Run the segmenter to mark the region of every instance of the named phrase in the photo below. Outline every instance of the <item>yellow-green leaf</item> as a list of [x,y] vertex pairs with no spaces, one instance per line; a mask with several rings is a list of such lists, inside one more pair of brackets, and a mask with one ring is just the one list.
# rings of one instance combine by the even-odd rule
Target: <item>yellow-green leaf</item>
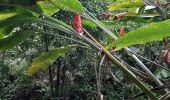
[[88,20],[83,20],[82,24],[85,26],[87,26],[91,28],[96,28],[98,26],[96,24]]
[[75,47],[77,47],[77,45],[70,45],[68,46],[63,47],[52,49],[50,49],[49,52],[44,52],[37,58],[36,58],[29,68],[28,71],[28,75],[31,76],[32,76],[39,71],[43,71],[47,70],[48,66],[52,64],[54,61],[60,57],[64,57],[67,52],[69,52],[69,50]]
[[143,0],[127,0],[125,1],[120,1],[112,3],[109,7],[109,11],[120,10],[120,9],[131,8],[138,7],[143,5]]
[[14,12],[6,13],[2,12],[4,13],[0,13],[0,21],[4,20],[11,17],[16,15],[16,13]]

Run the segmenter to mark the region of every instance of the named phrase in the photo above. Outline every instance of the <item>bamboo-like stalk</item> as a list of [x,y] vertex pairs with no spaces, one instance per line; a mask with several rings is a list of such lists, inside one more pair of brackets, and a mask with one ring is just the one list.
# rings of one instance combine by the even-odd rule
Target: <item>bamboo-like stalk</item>
[[137,76],[135,75],[128,69],[126,68],[128,67],[123,66],[112,54],[108,51],[94,38],[85,30],[85,33],[99,46],[108,57],[110,60],[111,61],[120,69],[127,75],[128,75],[131,80],[142,90],[153,100],[158,100],[158,99],[145,85],[135,77]]
[[[131,58],[132,56],[137,63],[138,61],[138,63],[141,67],[149,76],[150,77],[158,84],[156,85],[160,85],[159,86],[163,85],[163,83],[153,75],[153,73],[145,66],[141,60],[139,60],[139,58],[135,55],[131,53],[130,52]],[[126,47],[125,49],[127,52],[130,51],[129,48]]]
[[[157,92],[163,89],[168,88],[170,87],[170,85],[162,85],[164,86],[159,86],[151,89],[150,91],[155,92]],[[136,94],[138,95],[133,96],[133,98],[137,98],[137,97],[145,95],[145,93],[141,92],[143,93]],[[162,97],[159,97],[162,98],[163,97],[164,98],[163,96],[164,96],[166,95],[167,97],[167,93],[162,96]]]
[[164,95],[161,97],[160,96],[160,100],[170,100],[167,98],[170,98],[170,91],[168,92]]
[[167,68],[159,64],[158,64],[155,62],[144,57],[131,51],[128,51],[131,53],[143,59],[144,60],[145,60],[155,65],[164,69],[168,71],[170,71],[170,69]]
[[[99,21],[96,17],[92,16],[89,15],[84,12],[83,14],[82,12],[82,16],[85,18],[90,20],[96,24],[108,34],[116,40],[117,39],[119,38],[111,32],[108,28]],[[141,60],[139,60],[139,58],[135,55],[131,53],[128,54],[140,65],[143,70],[145,70],[145,71],[152,79],[152,81],[153,79],[158,86],[164,85],[163,84],[163,83],[153,75],[153,73],[145,66]],[[126,52],[130,51],[128,47],[125,48]],[[91,15],[91,13],[87,11],[87,13],[90,13]]]

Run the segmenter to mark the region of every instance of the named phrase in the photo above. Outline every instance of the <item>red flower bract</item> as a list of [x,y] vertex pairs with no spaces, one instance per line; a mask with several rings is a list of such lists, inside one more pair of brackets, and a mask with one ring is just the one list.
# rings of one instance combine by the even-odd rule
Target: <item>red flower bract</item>
[[80,14],[76,14],[74,17],[74,19],[73,24],[76,32],[78,33],[82,33],[83,31],[82,24],[82,20]]
[[170,50],[162,50],[161,54],[163,62],[168,63],[170,62]]
[[113,42],[116,40],[112,37],[111,40]]
[[[111,42],[115,42],[115,40],[112,36],[111,41]],[[111,48],[114,49],[112,50],[116,49],[116,46]]]
[[121,33],[121,37],[123,37],[125,34],[125,29],[123,25],[120,32]]

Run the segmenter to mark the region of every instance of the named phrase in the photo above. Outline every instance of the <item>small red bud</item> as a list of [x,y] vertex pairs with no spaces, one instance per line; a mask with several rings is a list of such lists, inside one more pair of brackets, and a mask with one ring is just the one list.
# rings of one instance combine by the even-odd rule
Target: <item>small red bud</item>
[[112,37],[111,40],[113,42],[116,40]]
[[121,37],[124,37],[125,33],[125,29],[123,25],[121,28],[120,34],[121,32]]
[[170,51],[168,50],[162,50],[162,54],[161,52],[163,62],[168,63],[170,62]]
[[[112,36],[111,41],[111,42],[115,42],[115,40]],[[116,49],[116,46],[111,48],[114,49],[112,50]]]

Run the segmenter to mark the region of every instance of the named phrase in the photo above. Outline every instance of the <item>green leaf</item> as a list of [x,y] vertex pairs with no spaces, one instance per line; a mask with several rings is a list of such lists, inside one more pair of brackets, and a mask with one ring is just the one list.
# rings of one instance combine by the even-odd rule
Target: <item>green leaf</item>
[[58,8],[53,4],[48,1],[39,1],[38,3],[37,1],[37,6],[38,4],[44,14],[51,16],[60,10],[59,8]]
[[170,78],[170,71],[165,70],[165,69],[160,68],[156,70],[155,74],[156,78],[163,79],[165,79]]
[[98,26],[96,24],[88,20],[83,20],[82,24],[91,28],[96,28]]
[[120,10],[120,9],[133,8],[138,7],[143,5],[143,0],[127,0],[125,1],[120,1],[112,3],[109,7],[109,11]]
[[0,11],[8,10],[12,10],[16,8],[20,8],[25,9],[26,12],[26,9],[34,12],[40,14],[42,14],[42,11],[40,7],[38,7],[40,6],[35,3],[38,3],[36,2],[40,0],[13,0],[8,1],[6,0],[6,2],[0,2],[0,9],[1,7]]
[[49,1],[53,2],[54,6],[55,5],[60,9],[67,10],[77,13],[81,13],[85,10],[84,9],[81,3],[77,0],[46,0]]
[[31,36],[35,31],[27,30],[21,30],[23,31],[19,31],[9,35],[4,38],[0,39],[0,52],[8,49],[13,47],[14,46],[15,46],[23,41],[27,38]]
[[2,0],[5,1],[0,3],[1,4],[7,4],[20,5],[26,6],[33,5],[36,3],[36,0]]
[[21,7],[9,7],[8,9],[0,10],[0,21],[1,21],[14,16],[18,14],[23,14],[32,15],[32,12],[28,10]]
[[107,46],[106,48],[109,49],[115,46],[116,46],[118,50],[119,49],[129,46],[137,44],[142,44],[153,41],[159,41],[163,39],[165,37],[166,37],[170,36],[170,18],[169,20],[161,21],[163,22],[152,23],[143,27],[132,31],[126,34],[124,37],[117,40],[115,42],[108,45]]
[[11,17],[6,19],[7,20],[0,21],[0,27],[2,27],[7,26],[12,24],[13,25],[17,24],[18,25],[19,24],[20,26],[20,22],[22,24],[26,22],[31,22],[29,21],[33,22],[37,22],[38,20],[38,18],[32,15],[28,14],[18,14],[16,15]]
[[14,16],[8,18],[4,20],[0,20],[0,33],[6,35],[8,34],[15,28],[22,25],[27,22],[35,22],[33,23],[39,22],[39,19],[31,14],[29,13],[26,13],[22,14],[18,14]]
[[42,12],[46,14],[51,15],[55,13],[60,9],[67,10],[77,13],[79,13],[83,12],[84,9],[80,2],[77,0],[11,0],[4,2],[0,2],[0,8],[3,8],[10,9],[10,6],[17,7],[21,7],[26,8],[39,14],[42,14]]
[[15,16],[17,14],[14,12],[7,13],[3,12],[1,13],[0,14],[0,21],[4,20],[11,17]]
[[4,36],[1,32],[0,35],[0,39],[4,37]]
[[[7,19],[11,17],[16,15],[16,13],[0,13],[0,21],[6,20]],[[0,30],[0,39],[3,38],[4,34],[8,33],[10,33],[5,31],[6,29],[1,27]]]
[[79,46],[76,45],[71,45],[67,46],[58,48],[50,49],[49,52],[44,52],[37,58],[36,58],[29,68],[28,71],[28,75],[31,76],[32,76],[39,71],[43,70],[42,71],[48,70],[47,69],[49,66],[50,65],[57,59],[60,57],[64,57],[66,54],[66,53],[70,51],[70,49],[77,47]]

